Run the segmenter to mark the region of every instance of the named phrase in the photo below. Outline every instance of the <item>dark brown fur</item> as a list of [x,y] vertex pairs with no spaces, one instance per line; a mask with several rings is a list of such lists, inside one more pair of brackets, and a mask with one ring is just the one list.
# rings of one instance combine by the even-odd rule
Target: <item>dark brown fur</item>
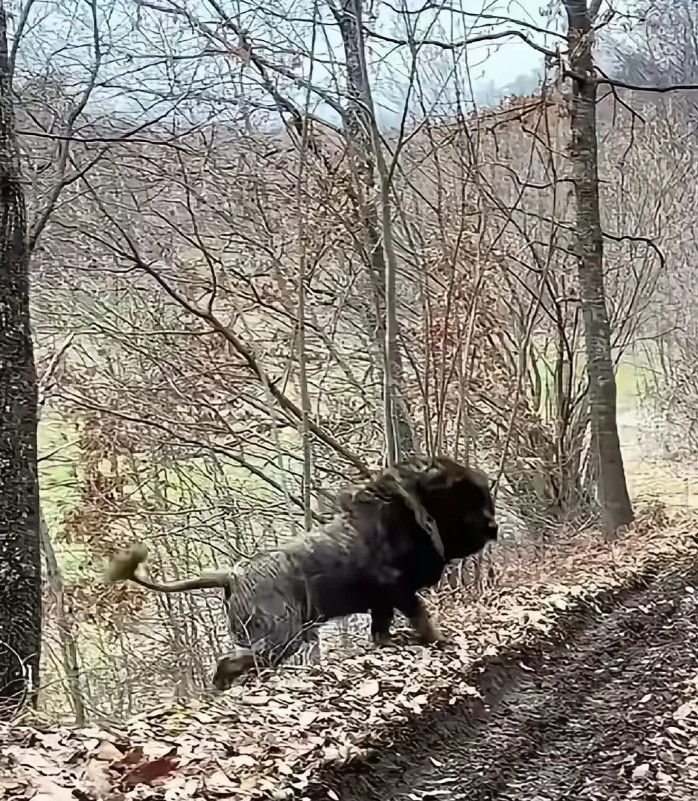
[[213,684],[223,690],[256,660],[264,664],[277,664],[300,647],[310,626],[354,613],[370,612],[373,641],[380,643],[388,641],[395,608],[405,615],[425,643],[441,639],[416,592],[438,582],[447,563],[476,553],[497,536],[494,506],[485,475],[443,457],[424,463],[405,463],[382,473],[364,487],[342,495],[339,513],[319,534],[257,559],[251,572],[245,569],[238,588],[233,587],[230,601],[231,621],[241,649],[219,662]]
[[237,644],[236,652],[219,660],[213,683],[219,690],[228,688],[235,677],[255,664],[276,665],[298,650],[316,624],[355,613],[370,612],[372,637],[378,644],[388,641],[395,608],[407,617],[423,642],[434,642],[441,638],[416,592],[438,582],[447,562],[474,554],[498,536],[493,503],[485,475],[444,457],[425,462],[412,461],[383,472],[365,486],[341,494],[339,513],[314,536],[298,540],[277,551],[263,554],[230,571],[208,571],[198,578],[174,582],[155,582],[142,571],[148,550],[140,544],[115,556],[106,575],[110,581],[130,580],[158,592],[177,592],[206,587],[221,587],[225,592],[231,628]]

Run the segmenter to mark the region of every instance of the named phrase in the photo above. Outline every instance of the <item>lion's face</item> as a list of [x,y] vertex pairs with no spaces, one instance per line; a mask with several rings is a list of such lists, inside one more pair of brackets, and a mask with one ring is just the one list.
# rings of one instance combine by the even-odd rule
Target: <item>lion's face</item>
[[419,483],[424,504],[436,521],[445,549],[445,558],[449,561],[465,557],[478,552],[489,543],[497,540],[498,532],[494,503],[486,476],[480,471],[465,467],[449,459],[440,458],[435,460],[432,467],[424,473]]

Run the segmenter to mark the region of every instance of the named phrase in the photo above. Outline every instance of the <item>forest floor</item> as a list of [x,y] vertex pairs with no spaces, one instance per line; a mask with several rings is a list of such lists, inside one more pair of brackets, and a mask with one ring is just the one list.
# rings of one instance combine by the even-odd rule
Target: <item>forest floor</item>
[[698,544],[695,512],[682,512],[668,518],[656,507],[610,547],[591,532],[509,554],[496,584],[479,600],[456,593],[429,599],[439,623],[452,640],[447,648],[427,648],[407,643],[384,649],[363,648],[357,656],[338,656],[319,666],[287,669],[251,676],[225,694],[159,707],[121,725],[105,721],[78,731],[27,718],[0,727],[0,798],[45,801],[179,801],[185,799],[474,799],[680,799],[698,796]]
[[333,791],[339,799],[369,799],[475,801],[557,801],[564,798],[579,801],[695,799],[698,794],[698,563],[684,574],[653,582],[607,613],[595,615],[588,625],[556,647],[491,671],[480,683],[481,701],[418,723],[400,745],[334,782]]

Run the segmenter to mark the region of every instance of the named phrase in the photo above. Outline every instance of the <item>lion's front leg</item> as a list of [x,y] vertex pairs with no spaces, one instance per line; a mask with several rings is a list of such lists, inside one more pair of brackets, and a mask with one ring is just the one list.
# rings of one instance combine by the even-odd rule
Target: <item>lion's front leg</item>
[[423,601],[415,594],[401,604],[400,610],[408,619],[410,624],[417,633],[421,642],[426,644],[447,642],[447,638],[441,633],[432,620]]
[[390,629],[394,614],[393,605],[387,603],[373,606],[370,611],[371,615],[371,636],[375,645],[380,646],[386,646],[391,644],[392,640]]

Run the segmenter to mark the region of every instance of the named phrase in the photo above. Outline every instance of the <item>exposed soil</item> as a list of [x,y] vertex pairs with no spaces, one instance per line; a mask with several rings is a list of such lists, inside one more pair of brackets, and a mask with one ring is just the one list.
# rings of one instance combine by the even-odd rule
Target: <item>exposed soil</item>
[[561,646],[517,662],[485,669],[481,684],[483,699],[421,722],[394,750],[380,754],[365,766],[350,768],[340,781],[331,781],[330,797],[344,799],[447,799],[451,801],[521,801],[645,799],[698,799],[698,565],[687,575],[662,579],[633,594],[611,612],[591,614],[586,626]]

